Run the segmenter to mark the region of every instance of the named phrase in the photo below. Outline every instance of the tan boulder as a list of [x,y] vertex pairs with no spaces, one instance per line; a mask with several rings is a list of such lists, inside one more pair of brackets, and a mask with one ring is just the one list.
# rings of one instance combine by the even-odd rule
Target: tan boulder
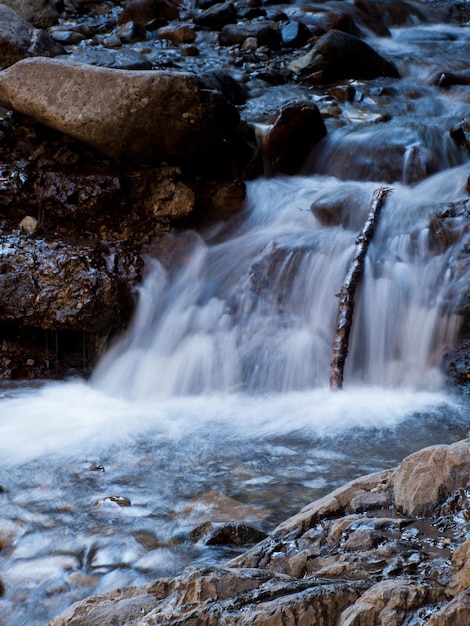
[[374,585],[368,590],[353,604],[344,611],[339,622],[339,626],[374,626],[379,623],[389,626],[401,626],[406,618],[410,611],[433,601],[432,589],[426,585],[402,579],[384,580]]
[[0,73],[0,105],[31,117],[37,121],[77,139],[112,157],[136,160],[160,160],[168,157],[179,158],[195,157],[223,141],[225,134],[235,127],[239,120],[237,111],[220,93],[206,88],[205,84],[195,75],[188,73],[119,70],[92,66],[57,59],[34,58],[21,61]]
[[419,451],[405,458],[396,471],[393,480],[394,502],[397,509],[407,515],[424,515],[431,512],[438,505],[443,503],[451,494],[467,485],[470,471],[470,438],[450,445],[435,445]]

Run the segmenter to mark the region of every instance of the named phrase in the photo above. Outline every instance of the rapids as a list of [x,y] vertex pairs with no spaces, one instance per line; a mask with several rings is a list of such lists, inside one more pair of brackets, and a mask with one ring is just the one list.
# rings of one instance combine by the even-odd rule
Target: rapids
[[[430,443],[454,441],[468,435],[469,403],[445,389],[440,366],[443,354],[455,344],[462,323],[456,302],[467,277],[455,271],[454,261],[462,241],[437,252],[429,236],[430,220],[438,207],[468,198],[469,158],[448,138],[448,129],[468,114],[468,90],[442,91],[430,84],[436,69],[469,69],[469,56],[451,57],[448,41],[469,47],[468,29],[423,26],[394,31],[391,40],[375,40],[374,45],[395,59],[404,77],[398,85],[388,80],[361,87],[364,96],[345,106],[346,126],[329,122],[329,134],[309,158],[301,176],[260,179],[249,184],[243,215],[199,233],[184,233],[172,242],[181,252],[170,268],[149,257],[136,313],[128,332],[106,353],[89,382],[74,380],[51,384],[3,384],[0,388],[0,579],[5,590],[0,600],[0,622],[8,626],[41,626],[71,603],[90,594],[177,573],[192,563],[222,561],[236,553],[236,549],[189,543],[189,531],[205,520],[244,520],[267,532],[303,505],[356,476],[397,464],[407,454]],[[339,291],[374,189],[382,183],[392,188],[371,245],[357,299],[343,392],[330,393],[328,386],[329,364],[335,330]],[[334,213],[337,206],[347,206],[347,216]]]

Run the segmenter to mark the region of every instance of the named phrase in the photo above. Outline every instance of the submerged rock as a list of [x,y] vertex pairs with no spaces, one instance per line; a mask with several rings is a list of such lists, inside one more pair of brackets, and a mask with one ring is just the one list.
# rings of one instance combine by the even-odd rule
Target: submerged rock
[[124,71],[78,64],[63,61],[38,58],[25,60],[0,73],[0,105],[27,115],[44,124],[82,141],[112,157],[130,159],[190,158],[199,155],[210,147],[223,142],[225,136],[237,126],[239,117],[236,110],[220,93],[207,89],[199,78],[191,74],[154,71]]

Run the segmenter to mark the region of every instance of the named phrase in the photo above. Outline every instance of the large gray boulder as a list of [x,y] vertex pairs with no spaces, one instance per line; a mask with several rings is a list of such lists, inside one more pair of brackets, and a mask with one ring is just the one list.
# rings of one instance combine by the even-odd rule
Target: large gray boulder
[[86,143],[111,157],[138,160],[173,158],[192,158],[221,143],[226,135],[239,124],[238,112],[220,93],[207,88],[203,81],[194,74],[159,71],[132,71],[97,67],[55,59],[36,58],[23,60],[0,73],[0,106],[29,116],[37,121]]
[[43,56],[50,57],[65,53],[63,47],[52,39],[45,31],[36,28],[10,7],[0,3],[0,67],[7,67],[25,58],[37,56]]
[[15,10],[17,14],[38,28],[47,28],[56,23],[58,19],[58,12],[51,0],[2,0],[1,4]]

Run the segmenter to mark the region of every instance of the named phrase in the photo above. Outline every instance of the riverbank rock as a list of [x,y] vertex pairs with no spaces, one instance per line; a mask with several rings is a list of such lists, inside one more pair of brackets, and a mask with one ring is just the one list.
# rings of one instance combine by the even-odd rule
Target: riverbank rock
[[415,623],[430,626],[441,624],[464,625],[470,622],[470,607],[467,590],[469,578],[470,550],[465,540],[469,507],[468,468],[470,461],[470,443],[468,439],[449,445],[433,446],[408,456],[399,467],[356,479],[306,507],[272,531],[266,539],[222,567],[190,567],[181,576],[90,598],[74,605],[51,622],[49,626],[111,626],[116,618],[134,626],[196,624],[268,624],[272,626],[303,624],[353,626],[384,624],[392,626]]
[[65,53],[64,49],[59,43],[55,41],[43,30],[35,28],[32,24],[16,13],[14,9],[0,3],[0,67],[5,68],[25,58],[39,56],[48,57],[52,57]]
[[173,73],[161,71],[123,71],[72,63],[61,60],[37,58],[22,61],[0,73],[0,106],[29,116],[48,126],[86,143],[105,154],[115,158],[160,160],[166,158],[194,158],[210,148],[222,143],[224,139],[239,123],[238,112],[220,93],[207,89],[199,78],[189,73]]

